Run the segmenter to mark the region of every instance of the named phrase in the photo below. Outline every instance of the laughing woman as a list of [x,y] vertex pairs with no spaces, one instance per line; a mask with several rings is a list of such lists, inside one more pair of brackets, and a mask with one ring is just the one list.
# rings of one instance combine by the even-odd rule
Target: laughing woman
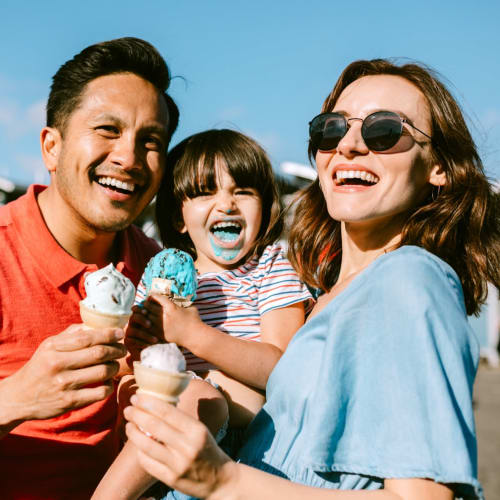
[[476,474],[476,444],[472,403],[472,389],[480,350],[465,316],[477,312],[485,298],[487,281],[500,286],[498,198],[491,189],[459,107],[442,83],[428,69],[412,64],[397,66],[386,60],[356,61],[347,67],[323,105],[322,113],[311,120],[309,152],[317,167],[318,177],[300,196],[290,241],[290,258],[304,281],[325,291],[270,376],[267,387],[267,402],[251,425],[236,463],[220,451],[203,425],[152,398],[140,397],[126,410],[128,437],[137,446],[142,467],[172,487],[196,497],[212,499],[422,499],[483,498]]

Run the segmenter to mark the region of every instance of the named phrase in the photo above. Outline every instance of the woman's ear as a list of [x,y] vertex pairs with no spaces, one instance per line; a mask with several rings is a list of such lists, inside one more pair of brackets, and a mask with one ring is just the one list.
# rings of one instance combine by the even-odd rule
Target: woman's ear
[[429,183],[435,186],[444,186],[447,182],[446,174],[441,166],[442,165],[437,164],[432,167],[429,174]]
[[51,174],[56,172],[59,156],[61,149],[62,141],[62,137],[58,129],[51,127],[44,127],[41,132],[40,139],[42,157],[47,169]]

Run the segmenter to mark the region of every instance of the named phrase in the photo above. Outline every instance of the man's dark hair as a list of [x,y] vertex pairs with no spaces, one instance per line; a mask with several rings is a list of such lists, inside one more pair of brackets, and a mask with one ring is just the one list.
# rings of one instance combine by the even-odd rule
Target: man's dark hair
[[174,100],[166,93],[171,81],[170,71],[165,61],[158,51],[149,43],[138,38],[126,37],[103,42],[88,47],[61,66],[54,76],[47,104],[47,126],[57,128],[63,134],[68,120],[71,114],[78,106],[87,84],[99,77],[119,73],[132,73],[137,75],[154,85],[163,95],[166,101],[168,110],[168,138],[170,139],[178,126],[179,112]]

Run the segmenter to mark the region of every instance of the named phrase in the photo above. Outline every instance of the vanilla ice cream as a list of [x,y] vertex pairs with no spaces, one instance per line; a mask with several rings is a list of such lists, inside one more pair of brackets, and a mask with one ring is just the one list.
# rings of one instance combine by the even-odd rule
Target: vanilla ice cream
[[179,396],[189,383],[190,377],[185,371],[186,365],[184,357],[175,343],[158,344],[147,347],[141,353],[141,362],[134,361],[134,373],[138,388],[138,393],[143,393],[155,396],[174,405],[178,402]]
[[135,297],[135,288],[132,282],[115,268],[111,262],[108,266],[88,274],[85,279],[84,285],[87,296],[82,302],[86,308],[108,314],[129,314]]
[[131,314],[131,307],[133,303],[135,295],[135,288],[132,282],[115,268],[112,263],[97,271],[88,274],[85,279],[84,284],[87,297],[80,302],[80,312],[83,323],[90,328],[97,328],[116,327],[123,328],[126,324]]
[[141,351],[141,364],[159,370],[171,372],[178,372],[185,371],[186,367],[186,361],[181,351],[175,343],[168,343],[166,344],[158,344],[150,346]]

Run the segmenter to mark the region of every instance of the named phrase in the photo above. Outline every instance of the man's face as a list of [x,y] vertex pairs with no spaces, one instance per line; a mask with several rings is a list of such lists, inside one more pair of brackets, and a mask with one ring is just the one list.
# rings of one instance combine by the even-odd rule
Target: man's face
[[90,82],[85,88],[80,104],[70,115],[62,137],[54,166],[50,168],[57,195],[63,202],[62,207],[67,208],[70,216],[77,224],[98,232],[114,232],[125,228],[140,214],[158,190],[164,168],[167,143],[168,112],[164,97],[151,83],[131,73],[120,73],[100,77]]

